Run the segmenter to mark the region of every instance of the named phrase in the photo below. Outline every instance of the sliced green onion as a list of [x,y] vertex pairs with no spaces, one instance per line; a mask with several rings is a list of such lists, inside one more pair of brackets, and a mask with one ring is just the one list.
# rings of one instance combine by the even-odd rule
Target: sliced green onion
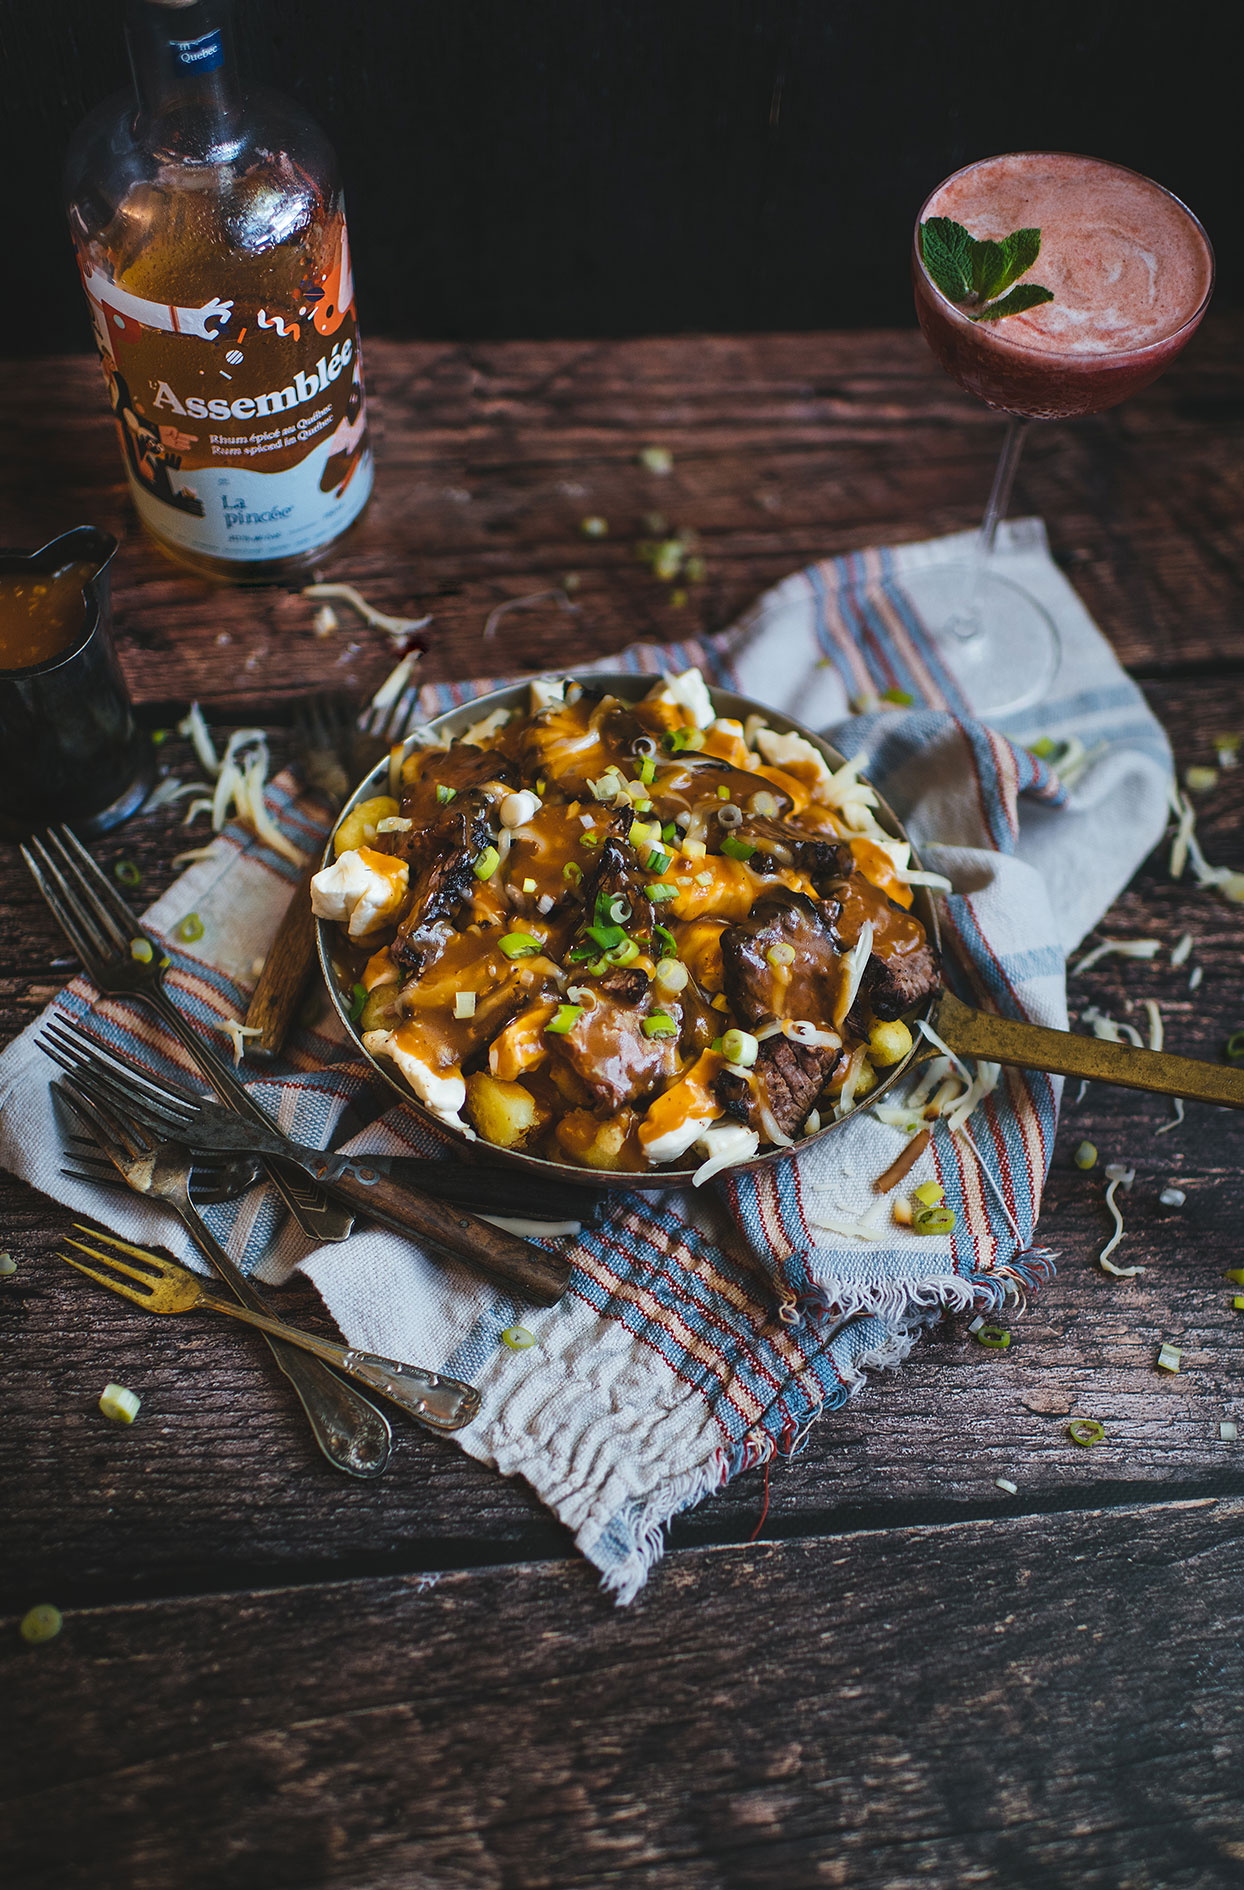
[[504,1328],[500,1335],[502,1342],[513,1351],[524,1351],[533,1347],[537,1343],[535,1335],[526,1327],[519,1325]]
[[1057,753],[1060,745],[1051,738],[1046,735],[1030,745],[1030,752],[1039,759],[1049,760]]
[[780,942],[770,948],[766,954],[767,962],[775,969],[789,966],[794,963],[796,956],[795,948],[788,943]]
[[671,863],[671,856],[659,849],[654,848],[648,855],[646,863],[646,870],[660,875],[665,873],[669,870]]
[[678,834],[678,830],[676,822],[672,820],[663,825],[661,829],[661,836],[662,841],[669,843],[675,840]]
[[1244,1059],[1244,1028],[1234,1031],[1227,1041],[1225,1048],[1225,1054],[1232,1061]]
[[357,1022],[361,1016],[366,1004],[368,995],[366,988],[361,982],[356,982],[353,987],[352,998],[349,1010],[349,1017],[351,1022]]
[[1103,1441],[1106,1435],[1105,1428],[1098,1420],[1089,1418],[1073,1419],[1067,1424],[1066,1431],[1071,1440],[1081,1447],[1089,1448]]
[[[956,1224],[955,1211],[943,1204],[930,1207],[925,1207],[913,1215],[912,1230],[917,1234],[925,1236],[935,1236],[952,1232]],[[1005,1343],[1010,1343],[1009,1335]]]
[[655,775],[655,759],[651,756],[644,756],[637,771],[638,778],[644,785],[652,785]]
[[576,861],[569,861],[562,867],[563,879],[569,883],[576,886],[581,883],[583,875],[581,866]]
[[1218,769],[1205,766],[1189,766],[1185,772],[1185,783],[1190,793],[1196,794],[1207,793],[1216,786],[1219,778]]
[[32,1646],[55,1638],[62,1629],[63,1618],[59,1610],[51,1604],[38,1604],[30,1609],[21,1620],[19,1631],[23,1640]]
[[569,1034],[584,1009],[580,1004],[560,1004],[554,1016],[545,1027],[547,1033],[563,1035]]
[[585,832],[579,844],[588,848],[597,848],[601,843],[602,836],[594,830],[589,832]]
[[711,1043],[709,1047],[711,1052],[715,1054],[723,1054],[723,1037],[718,1035]]
[[590,939],[603,951],[608,951],[621,944],[626,936],[621,926],[616,924],[609,925],[591,924],[584,928],[585,936]]
[[541,951],[540,941],[528,934],[514,932],[503,936],[499,942],[500,948],[508,958],[515,959],[537,954]]
[[730,797],[730,791],[727,785],[721,783],[716,790],[718,800],[729,801]]
[[1074,1162],[1078,1169],[1085,1171],[1091,1170],[1096,1164],[1098,1160],[1098,1151],[1095,1145],[1086,1140],[1080,1143],[1074,1153]]
[[658,924],[653,927],[653,937],[658,949],[658,956],[663,959],[668,958],[676,959],[678,955],[677,943],[672,933],[664,926]]
[[747,862],[757,850],[754,844],[734,834],[728,834],[721,840],[721,851],[723,855],[740,862]]
[[154,950],[150,941],[144,937],[132,939],[130,948],[131,956],[135,961],[146,964],[152,963],[154,956]]
[[652,884],[647,887],[647,893],[650,900],[655,903],[661,903],[677,899],[680,888],[674,885],[664,884]]
[[882,692],[881,700],[896,706],[909,707],[914,704],[915,698],[911,693],[900,687],[893,687]]
[[489,845],[475,862],[473,869],[475,876],[482,881],[486,881],[492,877],[500,862],[499,852],[495,846]]
[[571,963],[582,963],[595,956],[595,948],[589,944],[579,944],[571,949],[568,956]]
[[641,1027],[644,1034],[651,1039],[675,1037],[678,1033],[678,1027],[674,1019],[667,1013],[658,1011],[652,1013],[644,1019]]
[[687,751],[701,751],[704,746],[704,735],[698,728],[677,728],[667,733],[663,738],[663,744],[672,755]]
[[457,790],[451,786],[438,782],[436,789],[436,798],[439,805],[448,805],[456,796]]
[[11,1254],[6,1250],[0,1254],[0,1277],[9,1277],[17,1273],[17,1264],[13,1259]]
[[684,989],[689,981],[688,967],[676,958],[665,957],[660,959],[654,971],[654,981],[663,993],[676,993]]
[[944,1200],[944,1189],[937,1183],[931,1180],[918,1187],[913,1191],[913,1198],[923,1206],[930,1209],[939,1206]]
[[160,746],[166,741],[170,732],[167,728],[159,728],[151,731],[150,738],[153,745]]
[[1225,1272],[1224,1277],[1230,1282],[1237,1285],[1244,1286],[1244,1269],[1232,1269]]
[[1158,1368],[1171,1373],[1178,1373],[1181,1368],[1182,1351],[1168,1342],[1163,1342],[1159,1348],[1156,1361]]
[[620,944],[610,949],[606,954],[608,961],[611,965],[622,967],[634,963],[640,956],[640,947],[633,939],[625,938]]
[[192,912],[185,917],[176,928],[177,938],[186,943],[195,942],[204,936],[205,929],[204,924],[197,912]]
[[605,921],[616,926],[624,924],[632,917],[632,905],[622,894],[616,894],[608,897],[598,896],[597,903],[596,919],[599,924],[602,918],[601,909],[603,904]]
[[99,1409],[104,1416],[116,1422],[131,1424],[139,1411],[141,1400],[131,1389],[110,1382],[105,1387],[99,1399]]
[[991,1349],[1005,1349],[1011,1345],[1011,1334],[1006,1329],[991,1325],[983,1325],[976,1330],[974,1336],[979,1344]]
[[759,1049],[759,1041],[752,1033],[736,1028],[731,1028],[721,1038],[721,1052],[729,1062],[744,1068],[752,1067],[756,1061]]
[[136,888],[141,884],[142,876],[140,869],[134,862],[128,859],[123,859],[116,862],[114,866],[114,876],[120,884],[130,888]]
[[[1233,1297],[1232,1304],[1233,1310],[1244,1311],[1244,1296],[1237,1295]],[[8,1270],[14,1270],[11,1260],[10,1265]],[[0,1271],[4,1270],[1,1262],[0,1264]]]

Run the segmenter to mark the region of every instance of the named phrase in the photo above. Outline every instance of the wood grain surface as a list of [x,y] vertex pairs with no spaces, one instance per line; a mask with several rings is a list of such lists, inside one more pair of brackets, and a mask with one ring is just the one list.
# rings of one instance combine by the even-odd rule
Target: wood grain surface
[[[2,1653],[11,1757],[0,1775],[6,1881],[35,1890],[75,1886],[544,1886],[1063,1885],[1192,1890],[1244,1881],[1238,1611],[1244,1444],[1221,1441],[1222,1420],[1244,1421],[1244,1321],[1223,1272],[1240,1265],[1240,1117],[1195,1105],[1169,1134],[1163,1100],[1096,1088],[1064,1110],[1041,1228],[1060,1269],[995,1353],[951,1320],[771,1471],[762,1540],[763,1473],[750,1473],[673,1525],[670,1552],[635,1609],[617,1614],[530,1493],[401,1425],[392,1472],[374,1486],[349,1486],[315,1461],[260,1344],[210,1319],[156,1324],[83,1289],[53,1257],[69,1216],[2,1177],[3,1240],[19,1267],[0,1287],[5,1443],[0,1459]],[[375,348],[368,355],[380,431],[377,501],[325,575],[358,583],[383,608],[434,613],[429,678],[547,663],[625,643],[723,627],[761,587],[816,553],[970,525],[986,491],[1000,423],[940,378],[915,336],[864,335]],[[1244,728],[1244,565],[1240,502],[1244,319],[1215,317],[1167,379],[1113,414],[1034,433],[1015,505],[1045,515],[1056,555],[1144,688],[1184,767],[1212,761],[1214,734]],[[350,620],[321,640],[300,597],[216,590],[167,566],[129,522],[108,423],[86,364],[35,361],[9,380],[0,427],[0,539],[27,546],[88,518],[125,535],[115,586],[124,661],[146,715],[163,724],[193,693],[219,725],[254,716],[285,741],[291,698],[312,685],[373,686],[392,658],[381,637]],[[1145,1028],[1144,998],[1158,999],[1170,1050],[1213,1058],[1244,1018],[1242,909],[1170,877],[1159,850],[1106,918],[1098,935],[1162,940],[1153,963],[1107,959],[1071,984],[1074,1010],[1092,1002]],[[74,967],[14,852],[0,872],[0,1033],[28,1024]],[[633,556],[651,509],[700,534],[709,576],[680,609]],[[1071,1161],[1083,1138],[1137,1169],[1121,1258],[1146,1268],[1135,1281],[1111,1281],[1094,1261],[1111,1228],[1101,1179]],[[1244,768],[1226,772],[1200,805],[1200,838],[1211,861],[1243,868]],[[182,831],[165,813],[97,849],[142,865],[144,899],[164,886]],[[575,572],[580,613],[513,612],[481,656],[487,611]],[[66,1611],[59,1640],[27,1650],[14,1622],[41,1599]],[[144,1398],[133,1428],[108,1426],[95,1403],[110,1378]],[[329,1329],[309,1287],[282,1293],[281,1310]],[[1103,1421],[1106,1441],[1080,1450],[1064,1428],[1079,1414]],[[672,448],[674,473],[655,479],[635,459],[648,442]],[[1184,1351],[1177,1378],[1154,1369],[1163,1339]],[[588,543],[577,521],[606,515],[610,536]],[[1186,931],[1194,948],[1182,970],[1168,956]],[[1182,1209],[1157,1201],[1170,1181],[1187,1192]]]

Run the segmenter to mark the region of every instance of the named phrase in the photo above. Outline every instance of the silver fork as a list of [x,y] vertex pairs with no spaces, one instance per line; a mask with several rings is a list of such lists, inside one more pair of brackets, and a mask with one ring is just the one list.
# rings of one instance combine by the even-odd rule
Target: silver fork
[[[164,974],[169,962],[159,942],[148,934],[68,826],[31,837],[21,848],[24,859],[57,922],[94,983],[107,995],[126,997],[149,1008],[184,1045],[221,1101],[251,1121],[271,1128],[268,1117],[240,1083],[231,1067],[204,1044],[164,989]],[[267,1173],[304,1233],[319,1243],[347,1238],[354,1218],[302,1177],[271,1156],[264,1161]]]
[[[355,785],[388,752],[395,764],[417,722],[417,685],[409,685],[388,702],[370,703],[355,716],[352,703],[342,695],[314,695],[295,704],[293,723],[297,767],[307,785],[320,794],[336,813]],[[316,867],[313,860],[295,889],[271,945],[250,1000],[245,1021],[258,1035],[248,1040],[247,1056],[271,1057],[280,1051],[315,963],[316,928],[310,901],[309,882]]]
[[[135,1192],[163,1201],[181,1219],[199,1249],[242,1305],[266,1317],[270,1315],[266,1302],[205,1225],[188,1191],[193,1160],[181,1144],[159,1141],[97,1091],[86,1072],[55,1079],[51,1086]],[[390,1455],[391,1431],[383,1414],[319,1360],[265,1335],[274,1358],[296,1391],[321,1451],[335,1467],[360,1478],[381,1474]]]

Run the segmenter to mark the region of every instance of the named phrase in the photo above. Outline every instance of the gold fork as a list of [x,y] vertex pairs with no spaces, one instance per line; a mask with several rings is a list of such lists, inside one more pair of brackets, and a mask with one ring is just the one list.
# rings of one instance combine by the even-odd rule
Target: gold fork
[[200,1278],[169,1258],[75,1222],[76,1229],[142,1263],[138,1267],[83,1242],[70,1239],[67,1243],[108,1269],[103,1273],[62,1253],[58,1257],[102,1286],[154,1314],[176,1314],[202,1309],[230,1316],[310,1353],[364,1381],[373,1390],[397,1403],[409,1416],[437,1431],[450,1432],[464,1427],[479,1412],[480,1396],[474,1387],[462,1381],[325,1340],[279,1320],[212,1293]]

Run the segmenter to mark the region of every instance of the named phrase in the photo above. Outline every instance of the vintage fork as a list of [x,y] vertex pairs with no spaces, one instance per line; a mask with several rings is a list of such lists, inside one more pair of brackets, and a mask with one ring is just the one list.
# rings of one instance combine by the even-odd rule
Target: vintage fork
[[[292,718],[296,764],[305,781],[338,811],[358,780],[367,774],[387,752],[396,758],[417,720],[417,687],[411,685],[389,702],[368,705],[357,716],[349,699],[340,695],[311,696],[296,704]],[[274,1056],[282,1046],[315,963],[317,938],[308,885],[317,865],[313,859],[293,893],[267,955],[247,1011],[245,1024],[261,1034],[248,1040],[247,1055]]]
[[[150,937],[68,826],[31,837],[21,848],[24,859],[55,918],[95,984],[108,995],[130,998],[151,1010],[184,1045],[221,1101],[249,1120],[270,1127],[269,1120],[236,1077],[231,1067],[204,1044],[163,987],[168,961],[158,941]],[[317,1242],[343,1240],[352,1229],[353,1217],[277,1158],[265,1158],[265,1169],[303,1232]]]
[[229,1316],[309,1353],[353,1377],[399,1405],[410,1416],[436,1431],[451,1432],[462,1428],[478,1414],[481,1396],[474,1387],[460,1380],[323,1339],[273,1317],[249,1309],[211,1292],[200,1278],[171,1259],[77,1223],[80,1230],[142,1263],[140,1268],[72,1238],[67,1243],[101,1264],[102,1273],[62,1253],[59,1257],[96,1282],[153,1314],[175,1314],[201,1309]]
[[[98,1093],[86,1072],[54,1080],[51,1085],[136,1193],[162,1200],[180,1218],[198,1247],[243,1306],[266,1316],[264,1300],[203,1222],[189,1193],[190,1153],[176,1143],[159,1141],[117,1109],[114,1102]],[[318,1359],[306,1357],[279,1340],[267,1338],[276,1362],[294,1387],[323,1454],[338,1468],[361,1478],[380,1474],[388,1459],[392,1436],[384,1415],[350,1385],[345,1384]]]

